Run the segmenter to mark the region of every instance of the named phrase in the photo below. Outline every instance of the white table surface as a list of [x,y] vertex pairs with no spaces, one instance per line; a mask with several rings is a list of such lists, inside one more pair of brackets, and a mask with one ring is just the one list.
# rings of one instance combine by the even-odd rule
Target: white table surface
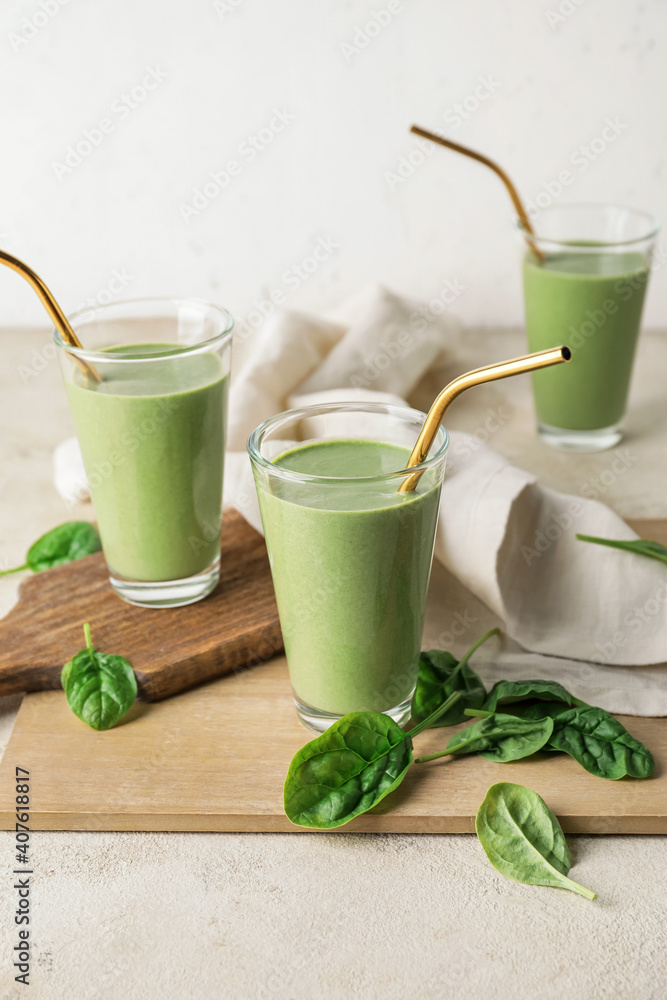
[[[663,1000],[667,978],[667,837],[570,837],[577,880],[596,889],[600,897],[592,903],[562,891],[520,885],[501,878],[488,864],[475,837],[455,835],[264,834],[36,833],[33,837],[33,954],[31,1000],[169,1000],[357,998],[541,998],[545,1000]],[[529,378],[498,382],[463,395],[449,410],[449,426],[477,433],[507,457],[538,474],[544,484],[564,491],[597,495],[626,517],[666,517],[667,401],[667,335],[643,334],[634,381],[625,441],[612,452],[578,457],[551,451],[534,437]],[[42,353],[49,340],[47,331],[1,332],[0,568],[21,563],[28,545],[46,529],[71,517],[91,517],[88,506],[68,511],[51,486],[51,449],[73,430],[55,361]],[[470,367],[524,352],[520,332],[467,331],[455,368],[432,375],[411,400],[424,407],[447,378]],[[10,951],[15,943],[9,890],[0,919],[0,996],[5,1000],[29,996],[12,978]],[[21,697],[0,698],[0,745],[5,748]],[[19,577],[0,579],[0,613],[5,614],[15,600]],[[6,873],[13,860],[9,833],[0,835]]]

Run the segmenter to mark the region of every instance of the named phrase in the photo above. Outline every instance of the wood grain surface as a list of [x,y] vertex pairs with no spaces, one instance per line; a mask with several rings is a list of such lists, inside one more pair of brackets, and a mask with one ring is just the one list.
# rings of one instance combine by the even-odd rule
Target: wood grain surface
[[[282,789],[289,761],[310,736],[296,719],[284,657],[280,657],[256,670],[243,671],[155,704],[136,703],[121,725],[102,734],[91,730],[72,715],[61,692],[41,692],[25,698],[0,769],[0,828],[15,828],[14,779],[16,765],[30,771],[32,830],[297,831],[283,814]],[[527,785],[542,795],[569,833],[667,833],[667,719],[624,718],[629,730],[653,750],[658,768],[654,779],[611,781],[591,776],[569,757],[551,754],[502,765],[473,756],[415,765],[400,788],[381,803],[379,809],[348,824],[343,832],[474,832],[474,815],[490,784],[504,779]],[[414,742],[421,755],[441,749],[452,731],[426,730]]]
[[148,609],[131,606],[116,596],[110,585],[102,553],[31,576],[22,582],[18,604],[0,622],[0,695],[59,688],[62,665],[84,646],[82,624],[91,622],[95,646],[103,651],[123,654],[134,667],[142,700],[159,700],[252,662],[263,662],[282,650],[282,639],[264,539],[235,511],[225,514],[222,530],[221,577],[218,586],[206,599],[181,608]]
[[[16,765],[31,771],[31,827],[36,830],[297,831],[284,816],[281,797],[284,778],[292,756],[311,736],[296,719],[284,657],[280,655],[257,670],[236,670],[229,676],[154,704],[136,703],[119,726],[101,734],[89,729],[70,712],[62,692],[45,691],[25,696],[0,767],[0,829],[15,829],[14,775]],[[504,779],[526,784],[542,795],[569,832],[667,834],[667,719],[621,717],[631,733],[648,745],[656,758],[656,774],[652,779],[611,781],[593,777],[567,756],[551,754],[503,765],[477,758],[446,759],[414,767],[401,787],[375,810],[344,827],[342,832],[474,832],[474,815],[489,785]],[[156,636],[154,626],[147,635],[161,659],[156,678],[185,650],[190,642],[207,643],[200,680],[208,669],[219,669],[220,643],[224,643],[225,601],[218,598],[218,619],[203,612],[216,601],[215,595],[195,606],[167,612],[127,608],[129,614],[150,615],[161,631]],[[238,653],[241,633],[256,638],[261,614],[268,623],[275,612],[272,600],[265,596],[258,614],[256,584],[249,581],[244,600],[231,604]],[[630,522],[638,534],[667,543],[667,521]],[[443,730],[430,730],[417,737],[416,747],[421,755],[443,749]],[[247,539],[262,567],[262,588],[267,582],[264,543],[253,531]],[[125,639],[117,643],[117,621],[110,618],[101,637],[125,652]],[[77,650],[79,625],[56,623],[52,623]],[[180,629],[167,627],[167,618],[181,615]],[[206,623],[201,635],[193,622],[198,612]],[[241,565],[248,566],[248,554],[237,553]]]

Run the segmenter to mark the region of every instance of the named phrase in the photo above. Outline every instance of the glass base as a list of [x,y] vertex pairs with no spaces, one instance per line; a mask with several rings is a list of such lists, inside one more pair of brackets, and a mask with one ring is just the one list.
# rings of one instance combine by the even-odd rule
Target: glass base
[[213,591],[219,580],[220,561],[218,557],[213,564],[201,573],[190,577],[172,581],[144,582],[133,581],[116,577],[110,569],[109,577],[112,588],[121,599],[133,605],[149,608],[171,608],[191,604],[204,598]]
[[[303,725],[310,730],[317,733],[322,733],[344,716],[337,714],[333,714],[314,709],[299,702],[295,696],[294,702],[298,716]],[[412,697],[383,713],[391,717],[402,728],[409,720],[411,716],[411,705]]]
[[538,432],[542,440],[550,446],[560,450],[572,452],[587,453],[603,451],[612,448],[622,440],[623,434],[620,423],[604,428],[589,430],[576,430],[559,428],[538,422]]

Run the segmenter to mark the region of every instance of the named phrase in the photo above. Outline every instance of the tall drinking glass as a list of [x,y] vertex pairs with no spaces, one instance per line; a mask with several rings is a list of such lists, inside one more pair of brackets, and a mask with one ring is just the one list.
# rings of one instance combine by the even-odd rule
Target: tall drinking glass
[[[596,204],[554,205],[541,212],[536,224],[538,236],[529,236],[522,230],[524,248],[523,272],[527,334],[530,351],[537,351],[557,343],[565,343],[573,350],[571,363],[548,372],[540,371],[532,375],[539,434],[548,444],[570,451],[598,451],[614,446],[622,439],[622,427],[654,243],[658,228],[656,221],[646,213],[614,205]],[[531,248],[531,243],[543,256],[542,261]]]
[[406,471],[406,464],[425,417],[420,411],[383,404],[336,403],[289,411],[267,420],[254,431],[248,442],[272,572],[297,713],[305,726],[320,732],[346,713],[370,709],[388,714],[401,725],[410,715],[410,703],[416,681],[441,488],[449,437],[441,426],[426,462],[415,468],[424,470],[415,493],[398,493],[400,484],[415,470]]
[[[179,606],[204,598],[216,585],[219,575],[221,509],[228,380],[230,367],[232,316],[225,310],[196,300],[158,299],[117,303],[76,313],[69,320],[86,349],[71,348],[57,331],[53,331],[112,586],[120,597],[131,603],[149,607]],[[94,368],[102,381],[94,381],[82,360]]]

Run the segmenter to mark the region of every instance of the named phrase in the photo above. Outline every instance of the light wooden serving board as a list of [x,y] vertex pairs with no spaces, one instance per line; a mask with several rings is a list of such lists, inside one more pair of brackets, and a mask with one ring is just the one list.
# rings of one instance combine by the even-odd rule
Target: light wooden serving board
[[[135,704],[122,725],[101,734],[89,729],[72,715],[61,692],[42,692],[28,696],[24,701],[0,769],[0,828],[15,828],[14,776],[16,765],[30,771],[32,830],[296,831],[283,814],[282,787],[291,757],[310,737],[296,718],[283,656],[257,669],[242,672],[155,704]],[[507,780],[527,785],[542,795],[567,831],[581,833],[667,833],[667,719],[624,718],[629,730],[653,750],[658,771],[652,780],[614,782],[593,777],[566,756],[543,754],[544,758],[499,765],[474,756],[414,766],[399,790],[381,803],[379,811],[359,818],[342,829],[351,832],[473,832],[475,812],[492,782]],[[441,750],[454,729],[426,731],[414,741],[420,754]]]
[[85,646],[82,623],[91,622],[94,646],[102,651],[124,655],[131,663],[137,677],[140,698],[151,701],[161,699],[250,663],[265,661],[284,648],[264,539],[236,511],[229,511],[223,520],[220,583],[206,599],[181,608],[147,609],[129,605],[116,596],[110,585],[102,552],[26,578],[22,584],[17,605],[0,621],[0,695],[60,687],[62,665]]
[[[285,817],[282,806],[282,785],[292,755],[312,736],[297,722],[284,657],[280,656],[254,670],[243,670],[155,704],[137,702],[119,726],[104,733],[93,732],[71,714],[62,691],[43,691],[25,696],[0,767],[0,829],[15,829],[14,777],[16,766],[30,770],[32,830],[297,831]],[[352,832],[474,832],[474,815],[490,784],[504,780],[525,784],[541,794],[569,832],[667,834],[667,719],[624,717],[630,732],[649,746],[657,763],[653,779],[615,782],[593,777],[567,756],[544,754],[542,758],[499,765],[477,757],[443,760],[414,767],[399,790],[381,803],[378,811],[358,818],[341,830]],[[420,755],[442,749],[453,729],[424,731],[415,743]],[[667,542],[667,521],[630,522],[638,534]],[[149,612],[158,624],[172,612]],[[191,613],[210,599],[183,611]]]

